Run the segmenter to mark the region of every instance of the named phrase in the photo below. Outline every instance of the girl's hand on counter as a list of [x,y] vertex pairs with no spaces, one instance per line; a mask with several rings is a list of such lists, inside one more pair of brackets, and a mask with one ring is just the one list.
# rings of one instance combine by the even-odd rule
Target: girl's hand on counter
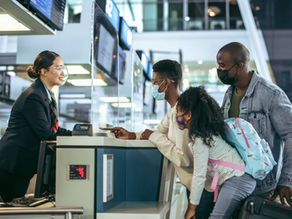
[[112,133],[114,133],[115,137],[121,139],[136,139],[136,134],[134,132],[130,132],[125,129],[121,127],[113,127],[111,130]]
[[153,132],[152,130],[146,129],[145,129],[143,133],[141,135],[141,139],[144,140],[148,140],[150,136]]

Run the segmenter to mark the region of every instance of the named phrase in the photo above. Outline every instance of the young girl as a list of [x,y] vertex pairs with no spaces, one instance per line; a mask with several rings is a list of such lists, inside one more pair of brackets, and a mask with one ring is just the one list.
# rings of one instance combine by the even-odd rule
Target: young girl
[[[231,146],[222,139],[222,135],[224,130],[224,122],[222,113],[220,108],[214,99],[208,95],[204,89],[200,87],[194,87],[188,89],[179,97],[177,107],[177,115],[176,117],[179,128],[182,130],[186,128],[189,129],[189,136],[192,141],[190,145],[193,151],[193,176],[191,188],[190,201],[185,215],[185,219],[191,219],[195,214],[196,208],[200,202],[208,203],[204,199],[204,188],[208,191],[214,191],[214,184],[213,177],[219,176],[218,183],[220,190],[218,198],[215,190],[215,197],[214,201],[217,200],[209,218],[215,219],[224,218],[230,218],[241,202],[251,194],[255,188],[257,182],[249,175],[244,173],[244,163],[236,149]],[[213,164],[217,161],[233,164],[234,169],[220,164]]]

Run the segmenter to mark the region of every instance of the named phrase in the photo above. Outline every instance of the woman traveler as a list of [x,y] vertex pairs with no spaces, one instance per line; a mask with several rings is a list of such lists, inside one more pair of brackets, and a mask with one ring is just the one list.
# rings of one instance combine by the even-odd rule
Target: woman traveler
[[57,135],[72,135],[71,131],[58,127],[58,123],[56,103],[54,96],[51,90],[55,86],[61,86],[66,76],[64,73],[64,64],[62,58],[54,52],[50,51],[42,51],[36,58],[33,65],[27,68],[27,73],[32,79],[36,79],[29,88],[23,91],[14,104],[11,113],[9,120],[8,127],[4,135],[0,141],[0,194],[4,202],[10,202],[14,198],[24,196],[28,187],[31,178],[36,173],[37,167],[39,148],[41,140],[55,140]]

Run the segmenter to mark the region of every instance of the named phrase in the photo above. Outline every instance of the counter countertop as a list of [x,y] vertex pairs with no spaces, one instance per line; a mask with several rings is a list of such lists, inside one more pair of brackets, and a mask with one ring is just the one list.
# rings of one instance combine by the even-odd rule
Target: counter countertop
[[58,136],[56,145],[61,147],[68,146],[72,147],[76,146],[81,147],[79,146],[105,147],[103,146],[110,147],[129,147],[127,148],[134,147],[140,147],[145,148],[143,147],[150,148],[157,148],[148,140],[126,140],[107,137],[87,136]]

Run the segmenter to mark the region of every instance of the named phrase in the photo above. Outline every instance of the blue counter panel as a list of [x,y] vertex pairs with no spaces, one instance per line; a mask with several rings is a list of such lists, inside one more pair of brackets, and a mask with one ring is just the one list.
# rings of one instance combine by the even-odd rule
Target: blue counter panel
[[[111,208],[124,201],[157,201],[159,194],[160,180],[162,168],[162,155],[158,150],[153,148],[145,149],[143,148],[139,149],[135,148],[131,149],[111,148],[98,148],[96,151],[97,162],[96,195],[96,200],[97,212],[103,212]],[[113,199],[103,204],[103,154],[113,154],[114,172],[114,184]]]
[[127,149],[126,158],[126,201],[158,201],[160,182],[162,160],[162,156],[160,152],[156,149]]

